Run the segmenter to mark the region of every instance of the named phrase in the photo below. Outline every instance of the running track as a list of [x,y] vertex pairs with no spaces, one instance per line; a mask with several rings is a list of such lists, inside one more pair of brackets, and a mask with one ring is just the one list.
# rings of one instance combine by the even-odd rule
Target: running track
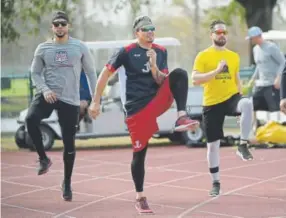
[[[233,148],[225,147],[221,148],[221,178],[223,195],[216,198],[211,198],[207,195],[210,188],[210,179],[206,162],[206,150],[202,148],[187,148],[183,146],[170,146],[166,147],[149,148],[146,162],[147,166],[146,171],[145,190],[150,205],[156,214],[150,217],[170,218],[180,218],[187,217],[200,218],[229,217],[270,218],[276,217],[286,218],[286,149],[258,149],[253,152],[255,161],[244,162],[237,158]],[[48,152],[53,162],[50,172],[45,175],[37,176],[35,170],[36,154],[28,151],[10,152],[2,152],[1,169],[1,209],[2,217],[8,218],[23,217],[31,218],[35,217],[88,218],[132,218],[138,216],[134,207],[134,190],[130,172],[131,149],[126,149],[78,151],[73,178],[73,191],[74,197],[72,202],[64,202],[61,198],[60,185],[63,175],[62,153],[58,151]]]

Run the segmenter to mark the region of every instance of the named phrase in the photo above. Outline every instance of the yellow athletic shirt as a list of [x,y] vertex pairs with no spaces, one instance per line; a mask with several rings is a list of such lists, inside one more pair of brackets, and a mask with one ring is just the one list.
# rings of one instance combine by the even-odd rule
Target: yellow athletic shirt
[[234,52],[227,49],[223,50],[218,50],[213,47],[210,47],[200,52],[197,56],[194,63],[193,70],[201,73],[207,73],[216,69],[218,64],[221,60],[226,60],[227,66],[222,72],[217,74],[214,78],[207,82],[201,85],[204,87],[203,105],[206,106],[214,105],[225,101],[235,94],[239,92],[236,82],[236,75],[239,71],[240,59],[238,54]]

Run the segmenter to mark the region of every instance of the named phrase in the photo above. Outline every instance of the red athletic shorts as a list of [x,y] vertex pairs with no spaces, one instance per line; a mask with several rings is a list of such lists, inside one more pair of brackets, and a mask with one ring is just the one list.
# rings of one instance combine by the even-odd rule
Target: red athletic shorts
[[149,140],[152,136],[155,133],[159,130],[157,122],[157,118],[170,108],[172,104],[174,99],[171,91],[169,85],[169,77],[167,77],[160,88],[156,96],[149,102],[147,106],[135,114],[131,116],[126,118],[126,123],[129,130],[130,135],[133,147],[133,151],[136,152],[140,151],[145,148]]

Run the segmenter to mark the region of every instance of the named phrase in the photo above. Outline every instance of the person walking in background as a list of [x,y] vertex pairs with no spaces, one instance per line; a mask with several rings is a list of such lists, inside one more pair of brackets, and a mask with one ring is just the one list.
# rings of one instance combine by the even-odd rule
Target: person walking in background
[[[270,116],[269,112],[279,112],[280,89],[281,77],[283,70],[285,66],[285,58],[283,54],[276,44],[272,42],[263,39],[262,30],[256,26],[252,26],[248,31],[248,35],[246,39],[251,41],[252,44],[255,45],[253,49],[254,60],[256,65],[255,71],[248,85],[250,87],[254,84],[253,102],[254,108],[254,124],[257,124],[256,113],[258,111],[264,111],[268,112],[268,121]],[[278,119],[279,121],[279,114]]]

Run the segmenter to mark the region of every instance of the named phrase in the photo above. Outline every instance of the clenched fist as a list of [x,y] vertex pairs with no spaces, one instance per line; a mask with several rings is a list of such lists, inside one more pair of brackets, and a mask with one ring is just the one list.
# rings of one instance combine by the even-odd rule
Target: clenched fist
[[98,103],[92,102],[89,107],[89,110],[88,110],[90,117],[92,117],[94,119],[98,118],[97,117],[100,113],[100,104]]

